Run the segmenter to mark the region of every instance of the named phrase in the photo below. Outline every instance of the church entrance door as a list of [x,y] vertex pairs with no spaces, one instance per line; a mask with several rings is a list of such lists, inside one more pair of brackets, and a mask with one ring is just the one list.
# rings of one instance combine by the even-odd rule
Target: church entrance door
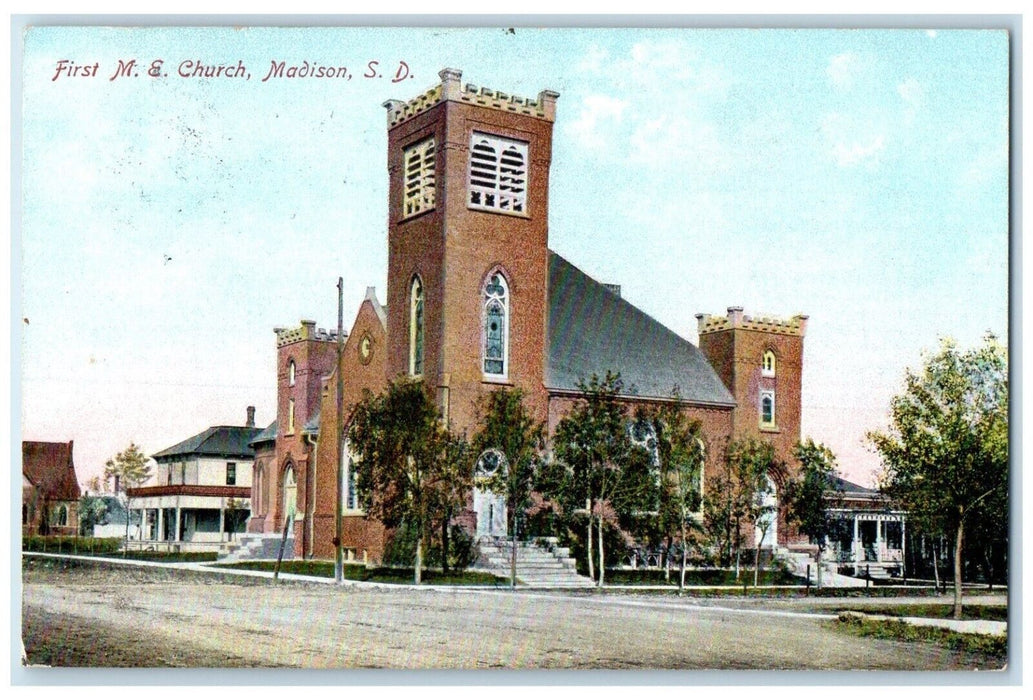
[[473,508],[476,515],[476,537],[504,537],[508,535],[506,502],[504,495],[494,492],[492,488],[499,479],[505,476],[508,464],[505,457],[499,450],[489,449],[480,455],[475,466],[473,500]]

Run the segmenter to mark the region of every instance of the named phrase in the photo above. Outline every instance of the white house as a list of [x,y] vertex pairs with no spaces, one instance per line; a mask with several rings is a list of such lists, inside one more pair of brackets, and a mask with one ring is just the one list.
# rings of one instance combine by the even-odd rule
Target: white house
[[213,426],[199,434],[153,455],[157,465],[153,485],[128,490],[129,507],[142,518],[140,537],[130,545],[135,548],[192,551],[215,550],[244,530],[249,515],[254,452],[249,443],[262,431],[254,425],[254,407],[248,407],[246,426]]

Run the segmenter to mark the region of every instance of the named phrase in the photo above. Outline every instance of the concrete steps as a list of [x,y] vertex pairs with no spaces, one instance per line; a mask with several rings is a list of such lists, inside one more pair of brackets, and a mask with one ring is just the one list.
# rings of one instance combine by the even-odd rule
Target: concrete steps
[[[569,556],[569,550],[556,544],[555,538],[544,538],[535,542],[517,542],[517,581],[529,587],[548,588],[590,588],[595,586],[592,580],[577,573],[575,560]],[[512,541],[499,538],[483,538],[477,542],[480,554],[475,567],[501,577],[509,577],[511,569]]]
[[[269,559],[277,559],[282,535],[273,533],[267,534],[252,534],[240,535],[237,540],[222,544],[217,560],[221,563],[233,563],[241,561]],[[293,537],[289,536],[285,544],[283,559],[293,559],[294,543]]]

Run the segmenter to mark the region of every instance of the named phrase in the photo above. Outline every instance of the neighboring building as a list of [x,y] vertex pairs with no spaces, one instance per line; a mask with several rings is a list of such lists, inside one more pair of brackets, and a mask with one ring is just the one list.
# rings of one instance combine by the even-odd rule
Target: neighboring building
[[127,490],[130,511],[140,517],[140,532],[132,546],[145,548],[194,550],[215,549],[244,530],[250,508],[254,451],[250,443],[262,431],[254,425],[254,407],[248,407],[246,424],[242,426],[216,426],[151,456],[157,464],[153,478],[156,484]]
[[[720,463],[728,440],[751,436],[770,442],[787,465],[800,435],[801,372],[806,315],[788,319],[752,318],[733,306],[726,317],[699,316],[700,347],[691,344],[622,298],[619,285],[598,283],[549,247],[548,189],[557,94],[545,89],[535,101],[461,83],[460,71],[444,69],[440,84],[408,102],[387,101],[389,199],[387,307],[369,287],[345,341],[340,366],[336,366],[337,337],[304,320],[297,329],[277,329],[278,375],[278,420],[253,444],[261,467],[256,467],[255,514],[248,529],[255,533],[280,531],[285,521],[294,528],[296,556],[332,557],[336,495],[336,373],[342,374],[345,423],[365,390],[380,391],[399,374],[421,378],[433,391],[442,414],[455,432],[475,433],[477,401],[501,386],[522,388],[531,411],[553,431],[581,394],[579,384],[608,371],[621,372],[627,406],[675,401],[704,428],[707,458],[703,482]],[[356,500],[348,455],[342,545],[353,557],[380,559],[386,536],[380,524],[365,520]],[[478,535],[505,535],[505,502],[494,494],[475,488],[462,520]]]
[[62,443],[23,441],[22,453],[23,490],[22,495],[22,532],[27,535],[76,535],[78,528],[78,503],[80,492],[73,459],[73,441]]
[[[126,522],[130,515],[122,498],[112,494],[100,494],[92,496],[103,503],[104,511],[93,527],[92,537],[100,538],[125,538],[127,533]],[[128,530],[129,540],[138,540],[140,529],[140,513],[137,509],[132,514]]]
[[892,509],[889,499],[878,491],[861,486],[834,476],[830,494],[837,504],[829,511],[835,522],[834,534],[830,541],[831,553],[828,560],[838,563],[841,573],[858,576],[869,574],[874,577],[886,574],[897,576],[903,575],[905,558],[906,512]]

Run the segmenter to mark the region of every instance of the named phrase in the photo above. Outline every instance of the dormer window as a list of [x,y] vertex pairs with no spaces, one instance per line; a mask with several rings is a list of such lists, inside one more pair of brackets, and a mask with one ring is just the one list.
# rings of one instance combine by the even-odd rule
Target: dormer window
[[405,149],[403,154],[404,166],[404,176],[403,217],[409,217],[434,208],[435,204],[435,139],[431,137]]
[[762,363],[762,376],[769,377],[775,377],[776,359],[773,351],[769,350],[764,353]]
[[522,214],[526,213],[528,143],[475,132],[471,137],[468,203],[471,208]]

